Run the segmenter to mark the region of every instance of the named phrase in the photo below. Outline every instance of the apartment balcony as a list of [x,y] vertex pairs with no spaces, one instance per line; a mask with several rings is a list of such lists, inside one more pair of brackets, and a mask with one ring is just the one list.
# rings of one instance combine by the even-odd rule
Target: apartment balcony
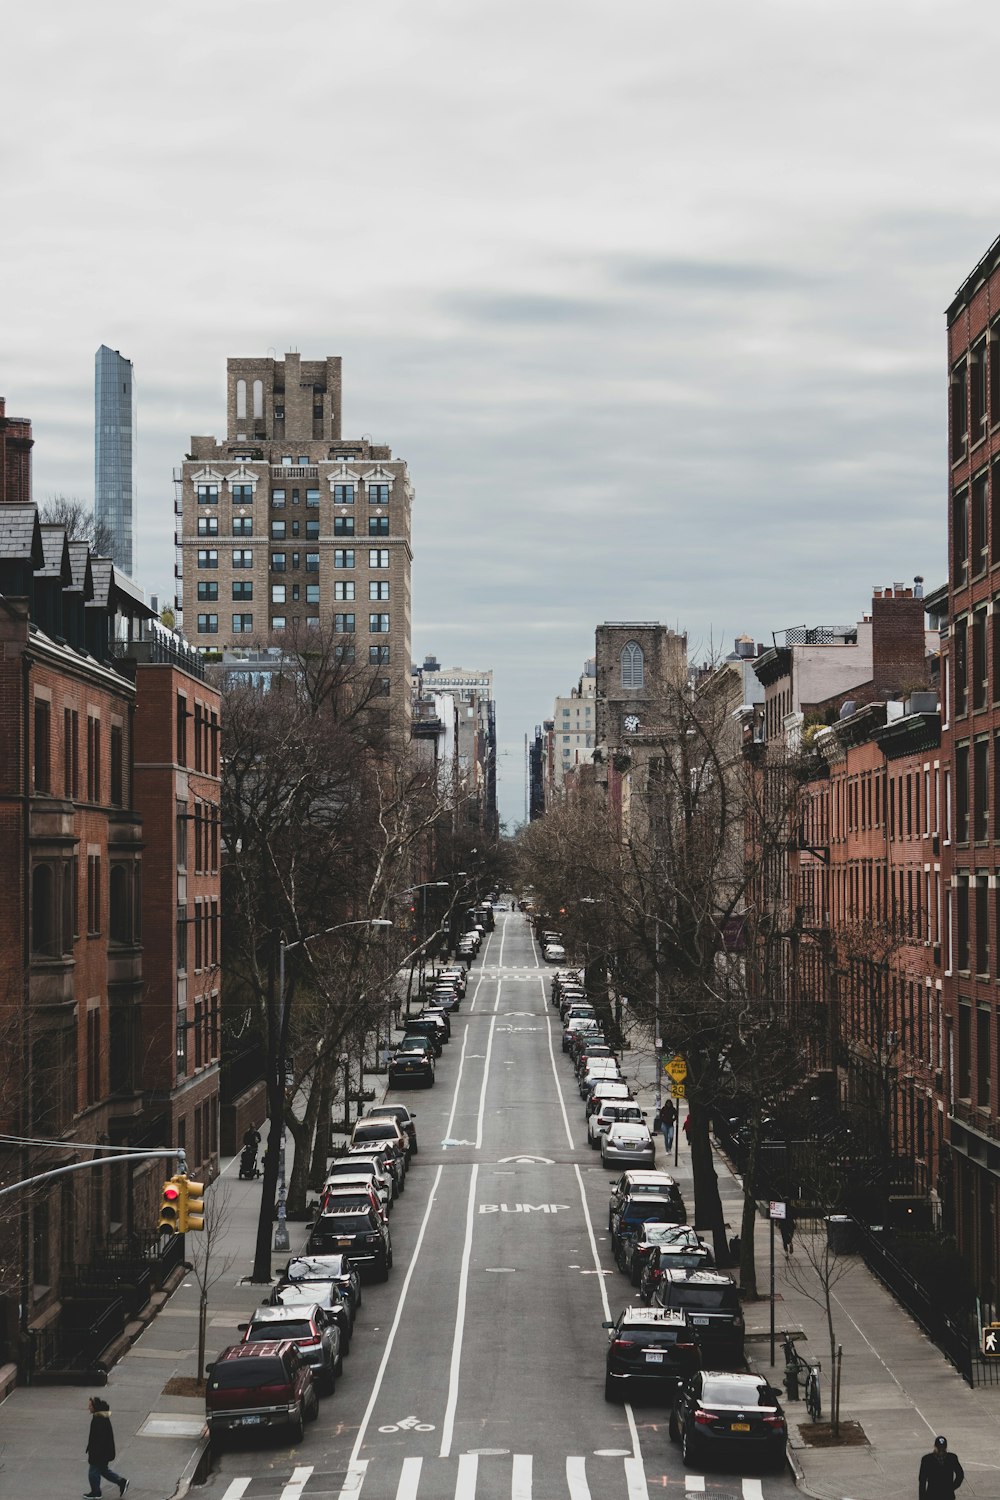
[[318,466],[272,465],[271,470],[272,480],[293,479],[308,479],[316,480],[319,476]]

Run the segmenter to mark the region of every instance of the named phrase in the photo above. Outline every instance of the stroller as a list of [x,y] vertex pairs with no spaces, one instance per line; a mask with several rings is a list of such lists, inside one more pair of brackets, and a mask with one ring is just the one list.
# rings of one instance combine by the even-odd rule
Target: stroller
[[240,1159],[239,1174],[240,1180],[253,1180],[262,1175],[257,1163],[257,1152],[260,1140],[260,1135],[254,1132],[253,1136],[245,1137]]

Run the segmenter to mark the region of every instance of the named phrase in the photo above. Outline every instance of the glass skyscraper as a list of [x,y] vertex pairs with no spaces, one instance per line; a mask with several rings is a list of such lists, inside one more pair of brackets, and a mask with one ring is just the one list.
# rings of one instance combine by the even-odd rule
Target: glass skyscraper
[[133,439],[134,423],[133,368],[131,361],[102,344],[95,358],[95,519],[111,536],[111,555],[116,565],[131,578],[133,571]]

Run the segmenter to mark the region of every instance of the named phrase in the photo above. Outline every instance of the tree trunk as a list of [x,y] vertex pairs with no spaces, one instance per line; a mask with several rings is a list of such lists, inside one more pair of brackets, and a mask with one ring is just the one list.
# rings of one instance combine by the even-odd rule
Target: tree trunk
[[309,1080],[305,1111],[301,1120],[296,1117],[290,1107],[287,1113],[286,1121],[295,1143],[294,1159],[287,1192],[287,1211],[297,1215],[305,1214],[311,1155],[319,1106],[320,1090],[315,1070]]
[[260,1207],[257,1230],[254,1263],[251,1279],[254,1283],[269,1284],[271,1280],[271,1253],[272,1229],[278,1177],[279,1138],[284,1115],[284,1079],[278,1066],[284,1043],[277,991],[277,953],[273,948],[269,957],[267,1007],[267,1045],[266,1068],[268,1117],[269,1125],[267,1145],[264,1158]]
[[714,1255],[717,1265],[726,1265],[730,1259],[722,1207],[709,1132],[709,1108],[696,1097],[691,1098],[689,1111],[690,1123],[689,1139],[695,1190],[695,1224],[699,1229],[712,1234]]
[[319,1097],[318,1112],[309,1180],[309,1188],[318,1193],[322,1188],[326,1178],[327,1168],[332,1149],[332,1109],[333,1105],[332,1064],[328,1059],[320,1065],[317,1083]]
[[756,1186],[760,1138],[760,1115],[755,1111],[751,1124],[751,1133],[743,1180],[743,1200],[741,1225],[740,1280],[744,1298],[754,1298],[758,1297],[755,1254],[755,1229],[757,1213]]
[[198,1342],[197,1379],[202,1382],[205,1378],[206,1329],[208,1304],[207,1291],[202,1290],[199,1301],[199,1323]]

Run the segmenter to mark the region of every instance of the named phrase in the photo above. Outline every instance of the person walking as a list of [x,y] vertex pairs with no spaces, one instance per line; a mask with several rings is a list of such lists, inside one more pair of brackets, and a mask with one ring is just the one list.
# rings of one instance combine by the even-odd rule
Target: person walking
[[919,1500],[952,1500],[964,1481],[964,1470],[956,1454],[949,1453],[947,1439],[943,1436],[936,1436],[932,1450],[921,1457],[919,1472]]
[[676,1122],[676,1107],[673,1098],[669,1097],[663,1100],[660,1110],[660,1128],[663,1136],[665,1147],[668,1152],[672,1149]]
[[690,1146],[691,1117],[690,1110],[685,1116],[682,1127],[683,1132],[688,1143]]
[[86,1451],[88,1459],[88,1478],[89,1488],[83,1500],[101,1500],[101,1478],[118,1485],[121,1497],[125,1495],[130,1486],[130,1481],[112,1471],[109,1465],[116,1455],[115,1444],[108,1403],[99,1397],[91,1397],[88,1404],[91,1415],[91,1421]]
[[793,1242],[796,1225],[790,1204],[786,1204],[784,1217],[778,1220],[779,1229],[783,1248],[786,1258],[795,1252]]

